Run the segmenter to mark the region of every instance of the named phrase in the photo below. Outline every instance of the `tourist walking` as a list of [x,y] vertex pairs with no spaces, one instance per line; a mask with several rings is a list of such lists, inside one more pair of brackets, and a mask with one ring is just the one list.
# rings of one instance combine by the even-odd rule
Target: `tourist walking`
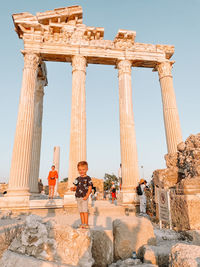
[[116,188],[114,182],[112,182],[111,191],[110,189],[112,200],[112,205],[116,199]]
[[146,187],[146,181],[143,179],[141,179],[138,186],[137,187],[137,193],[139,197],[140,203],[140,215],[146,215],[146,197],[145,193]]
[[58,173],[55,169],[55,165],[52,165],[51,170],[49,173],[48,177],[47,180],[48,178],[49,192],[49,199],[53,199],[54,195],[54,191],[56,183],[56,181],[58,178]]
[[91,178],[87,175],[88,167],[88,163],[85,161],[80,161],[77,166],[80,176],[75,179],[74,184],[75,186],[69,189],[73,190],[71,191],[76,191],[75,195],[77,202],[78,209],[80,214],[81,222],[80,228],[84,228],[87,229],[89,228],[88,221],[88,200],[90,195],[92,191],[92,186],[93,186]]

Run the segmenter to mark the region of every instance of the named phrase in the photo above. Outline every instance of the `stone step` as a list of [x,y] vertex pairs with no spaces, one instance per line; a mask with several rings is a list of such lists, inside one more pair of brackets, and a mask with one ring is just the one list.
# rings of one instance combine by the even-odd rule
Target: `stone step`
[[63,208],[63,199],[52,199],[54,200],[46,199],[40,199],[38,200],[30,200],[29,205],[30,209],[41,209],[58,208]]

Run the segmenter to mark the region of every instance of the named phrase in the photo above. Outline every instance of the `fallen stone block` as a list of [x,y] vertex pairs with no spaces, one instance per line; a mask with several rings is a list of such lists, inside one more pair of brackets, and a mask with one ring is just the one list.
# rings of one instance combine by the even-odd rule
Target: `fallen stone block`
[[82,267],[91,267],[94,262],[91,251],[92,243],[90,232],[89,230],[79,229],[74,229],[68,225],[62,226],[57,224],[52,220],[44,223],[41,217],[35,215],[31,215],[26,218],[25,225],[22,229],[20,234],[14,239],[9,247],[10,251],[25,255],[32,256],[38,259],[45,261],[50,261],[55,262],[61,264],[67,264],[75,266],[79,265]]
[[151,245],[155,245],[156,243],[156,239],[154,233],[153,227],[151,223],[148,219],[144,218],[134,217],[126,217],[128,218],[117,219],[113,221],[114,246],[114,259],[116,260],[120,259],[124,260],[132,257],[132,253],[133,251],[137,252],[141,246],[148,244]]
[[[70,267],[73,265],[60,264],[52,262],[44,261],[40,260],[30,256],[27,256],[12,252],[8,250],[5,252],[4,252],[3,256],[0,260],[0,266],[3,267],[12,267],[14,266],[19,267],[17,266],[24,267]],[[75,266],[74,264],[74,267],[78,267],[80,266]]]
[[191,245],[179,243],[172,247],[170,255],[169,266],[172,267],[199,267],[200,265],[200,246]]
[[168,267],[169,263],[169,255],[171,250],[172,244],[168,242],[167,244],[156,246],[152,246],[146,245],[142,247],[139,251],[137,255],[142,261],[142,262],[147,263],[156,264],[161,267]]
[[93,267],[97,267],[101,266],[102,267],[106,267],[113,262],[113,235],[112,230],[93,230],[91,231],[92,235],[92,256],[95,262],[93,266]]

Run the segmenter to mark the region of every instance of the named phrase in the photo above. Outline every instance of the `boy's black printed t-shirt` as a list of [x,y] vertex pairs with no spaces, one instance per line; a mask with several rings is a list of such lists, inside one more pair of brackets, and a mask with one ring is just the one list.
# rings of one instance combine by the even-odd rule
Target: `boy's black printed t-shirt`
[[76,180],[76,186],[77,186],[75,195],[78,199],[79,198],[85,197],[88,191],[89,186],[92,186],[92,181],[90,177],[88,176],[84,177],[77,177]]

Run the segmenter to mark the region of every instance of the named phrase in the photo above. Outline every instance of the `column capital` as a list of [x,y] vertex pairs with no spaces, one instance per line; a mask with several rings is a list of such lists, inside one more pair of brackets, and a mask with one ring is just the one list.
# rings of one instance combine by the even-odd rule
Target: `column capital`
[[86,57],[79,55],[74,55],[76,56],[72,56],[72,72],[77,71],[77,70],[82,71],[86,73],[87,62]]
[[123,59],[125,60],[118,60],[116,66],[118,70],[118,75],[120,76],[122,74],[126,73],[131,74],[131,70],[132,64],[130,60]]
[[171,74],[172,66],[174,63],[175,62],[166,61],[165,62],[161,62],[157,64],[156,69],[158,72],[160,80],[161,79],[165,77],[172,77],[172,72]]
[[40,57],[39,54],[31,52],[23,52],[24,58],[24,69],[30,68],[31,69],[36,70],[38,67],[40,61]]

